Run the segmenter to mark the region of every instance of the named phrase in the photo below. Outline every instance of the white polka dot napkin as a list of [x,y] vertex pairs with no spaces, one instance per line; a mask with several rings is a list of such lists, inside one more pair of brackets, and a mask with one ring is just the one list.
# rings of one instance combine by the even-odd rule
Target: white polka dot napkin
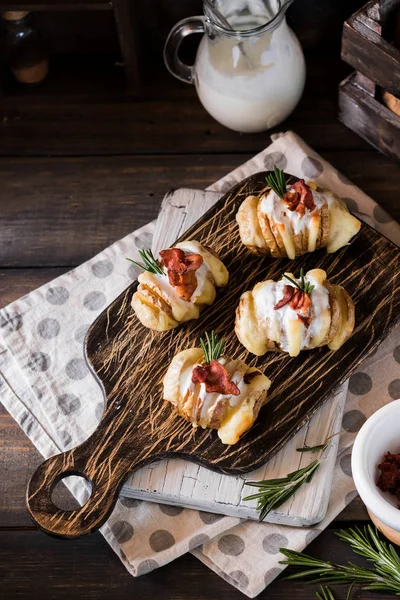
[[[78,445],[94,431],[102,415],[103,397],[83,358],[83,339],[90,323],[137,275],[136,268],[125,260],[126,256],[137,258],[137,249],[150,246],[155,223],[151,223],[114,244],[86,263],[0,310],[0,399],[45,458]],[[175,507],[121,498],[109,520],[102,528],[102,533],[132,575],[137,576],[148,572],[189,551],[230,583],[250,597],[254,597],[282,571],[280,547],[301,550],[356,496],[350,470],[350,449],[357,431],[367,417],[384,404],[400,396],[400,330],[396,329],[350,379],[343,427],[328,513],[318,526],[308,529],[257,523]],[[400,227],[373,201],[312,150],[292,132],[273,137],[275,141],[265,150],[209,188],[222,192],[250,174],[276,165],[297,176],[315,179],[345,198],[350,208],[400,246]],[[79,478],[69,478],[69,488],[81,502],[85,500],[88,491]]]

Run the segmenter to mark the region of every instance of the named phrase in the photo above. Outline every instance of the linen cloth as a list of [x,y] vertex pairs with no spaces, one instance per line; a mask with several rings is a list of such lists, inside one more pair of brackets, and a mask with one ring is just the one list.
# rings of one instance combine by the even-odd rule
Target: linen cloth
[[[104,402],[99,386],[89,371],[83,357],[83,339],[90,323],[138,274],[136,267],[125,260],[127,256],[138,259],[138,249],[150,247],[154,226],[153,222],[130,234],[82,265],[0,310],[0,399],[45,458],[78,445],[93,432],[102,416]],[[279,547],[286,547],[301,551],[356,495],[350,469],[350,449],[357,431],[369,415],[388,402],[400,396],[400,331],[398,327],[350,378],[339,451],[328,512],[324,520],[314,528],[299,528],[243,521],[236,518],[145,502],[121,497],[101,532],[131,574],[137,576],[148,572],[189,551],[226,580],[250,597],[254,597],[281,572]],[[222,193],[249,174],[277,166],[299,177],[311,178],[345,198],[350,208],[396,243],[400,245],[400,227],[371,199],[318,155],[291,131],[278,136],[265,150],[209,188]],[[80,478],[70,477],[67,485],[82,503],[87,497],[87,487]]]

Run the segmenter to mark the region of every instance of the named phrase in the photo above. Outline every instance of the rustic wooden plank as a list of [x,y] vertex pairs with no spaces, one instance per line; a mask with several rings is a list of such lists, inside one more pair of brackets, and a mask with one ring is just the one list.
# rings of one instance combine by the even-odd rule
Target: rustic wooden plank
[[[299,447],[315,445],[332,433],[340,430],[344,404],[346,399],[345,394],[340,394],[324,404],[316,414],[282,449],[275,457],[256,471],[241,477],[233,477],[213,472],[207,469],[184,460],[162,460],[156,467],[152,466],[145,467],[136,472],[128,480],[121,491],[122,495],[174,505],[183,506],[236,517],[258,520],[260,514],[255,501],[249,502],[242,499],[250,493],[246,482],[284,477],[289,473],[309,464],[309,459],[295,451]],[[326,513],[331,491],[332,477],[337,455],[338,437],[332,439],[332,445],[325,456],[320,469],[309,485],[302,487],[295,496],[267,515],[265,522],[286,525],[309,527],[322,520]]]
[[[0,428],[1,432],[0,443],[0,528],[9,527],[27,527],[32,524],[25,506],[26,487],[30,477],[42,459],[39,453],[17,424],[0,404]],[[337,518],[338,521],[359,521],[368,519],[365,507],[358,496]]]
[[32,269],[12,269],[0,270],[0,308],[2,308],[11,302],[19,298],[33,290],[63,274],[69,269],[65,267],[64,268]]
[[339,119],[346,125],[383,153],[396,160],[400,160],[400,117],[379,102],[366,91],[355,84],[355,75],[353,74],[343,81],[340,86],[339,93]]
[[359,71],[382,87],[395,95],[399,95],[400,91],[400,51],[387,41],[378,33],[369,27],[356,15],[345,22],[343,29],[342,44],[342,59],[352,66],[357,71]]
[[108,10],[112,10],[112,4],[110,0],[27,0],[0,0],[0,11],[18,11],[22,10],[39,11],[57,10],[62,11],[87,11]]
[[[0,407],[0,503],[0,527],[18,527],[29,526],[31,522],[25,507],[25,500],[26,486],[29,478],[41,461],[40,455],[19,427],[4,408]],[[1,306],[32,290],[63,273],[66,269],[8,269],[0,272]],[[366,518],[366,513],[360,500],[351,504],[338,518],[342,520],[360,520]]]
[[[263,480],[284,476],[309,463],[309,458],[295,452],[298,447],[315,445],[336,431],[340,430],[346,393],[340,392],[324,405],[304,427],[290,440],[274,458],[255,472],[250,473],[243,477],[233,477],[212,472],[200,466],[196,466],[185,460],[161,461],[155,469],[153,465],[146,466],[139,470],[125,483],[121,493],[134,498],[154,500],[158,498],[160,502],[245,518],[258,519],[259,515],[255,502],[242,501],[248,494],[250,489],[244,485],[246,481]],[[301,488],[296,495],[277,510],[269,513],[265,521],[296,526],[309,526],[322,519],[326,512],[331,489],[333,471],[336,460],[339,438],[334,436],[328,452],[319,471],[310,484]],[[198,191],[182,188],[164,196],[153,237],[152,249],[155,255],[162,249],[170,246],[211,207],[215,204],[222,194]]]
[[73,266],[94,255],[114,241],[143,225],[156,217],[162,197],[172,186],[203,187],[245,161],[249,156],[231,156],[217,156],[205,161],[203,156],[189,157],[125,157],[121,158],[20,160],[2,161],[0,165],[0,182],[2,197],[8,200],[2,205],[0,266],[69,266]]
[[[74,266],[94,255],[113,242],[156,217],[163,197],[171,188],[188,187],[203,189],[251,157],[247,154],[205,156],[200,155],[182,156],[152,156],[81,158],[4,159],[0,161],[0,184],[2,203],[2,212],[0,224],[0,267],[27,266]],[[324,152],[323,156],[380,203],[395,218],[400,219],[400,206],[398,202],[398,173],[389,160],[375,152],[344,151],[340,152]]]
[[[0,455],[0,528],[25,527],[30,527],[32,523],[27,512],[25,502],[26,487],[30,477],[42,459],[39,453],[17,424],[0,404],[0,428],[1,432],[0,445],[1,450]],[[366,509],[358,496],[337,518],[337,521],[343,522],[367,520]]]
[[[195,239],[219,253],[229,271],[230,303],[215,302],[200,321],[160,337],[145,329],[132,314],[131,303],[136,286],[131,286],[100,314],[91,327],[85,342],[86,356],[105,389],[106,405],[101,423],[91,437],[78,447],[43,463],[31,479],[28,496],[30,514],[43,529],[60,536],[77,537],[95,530],[102,525],[112,510],[125,475],[155,459],[182,455],[204,466],[235,475],[255,470],[269,460],[311,417],[338,385],[344,382],[364,359],[400,321],[400,291],[396,287],[396,275],[400,265],[400,254],[395,246],[369,226],[363,225],[352,243],[336,255],[317,253],[306,256],[307,267],[326,269],[333,281],[345,286],[356,307],[357,324],[350,343],[334,353],[308,354],[297,358],[282,356],[274,362],[268,354],[256,360],[245,351],[237,355],[237,337],[230,331],[234,311],[241,294],[261,279],[275,279],[283,267],[267,261],[261,269],[260,261],[248,255],[236,233],[235,213],[248,194],[259,195],[265,188],[265,172],[260,172],[239,183],[179,239]],[[226,336],[226,354],[241,359],[267,373],[273,382],[265,409],[243,439],[234,446],[221,447],[220,440],[208,431],[193,428],[164,404],[160,387],[154,388],[153,381],[160,381],[173,355],[188,347],[188,330],[195,339],[216,323]],[[72,514],[58,510],[51,501],[51,484],[67,472],[80,473],[94,483],[94,492],[83,508]],[[360,285],[360,277],[367,269],[372,283],[379,274],[381,283],[371,296],[371,284]],[[145,363],[154,375],[149,383],[140,378]],[[292,268],[297,271],[306,264],[300,256]]]
[[137,40],[139,28],[139,20],[135,10],[135,4],[127,0],[112,0],[112,4],[115,22],[118,34],[119,43],[120,47],[127,86],[131,92],[138,93],[140,84],[139,73],[139,58],[138,54],[139,50]]
[[[243,600],[244,596],[189,554],[147,575],[133,579],[99,534],[71,542],[67,542],[48,537],[37,531],[0,531],[0,575],[2,583],[2,592],[5,598],[29,598],[33,600],[70,600],[71,596],[84,598],[88,600],[108,600],[111,592],[120,600],[131,600],[133,596],[148,600],[158,599],[191,600],[202,600],[208,598],[218,598],[222,600]],[[326,530],[309,547],[310,554],[343,563],[352,560],[360,564],[367,564],[360,558],[355,556],[344,543],[338,540],[334,530]],[[257,597],[261,600],[295,597],[300,600],[309,600],[314,597],[318,586],[307,584],[301,581],[286,581],[281,578],[275,581]],[[339,597],[345,597],[346,585],[336,588]],[[362,592],[362,598],[374,598],[374,592]],[[382,600],[390,599],[389,594],[379,594]],[[354,597],[361,597],[357,591]]]
[[2,104],[0,111],[0,134],[1,138],[0,155],[5,156],[70,155],[155,154],[168,154],[176,148],[185,153],[201,152],[206,154],[220,152],[259,152],[265,145],[270,132],[292,129],[317,149],[330,148],[365,148],[364,144],[337,122],[335,100],[302,100],[297,110],[282,124],[269,132],[258,134],[238,134],[220,125],[209,116],[192,93],[189,100],[180,100],[178,104],[161,101],[146,102],[89,104],[64,101],[62,104],[52,99],[51,103],[32,103],[25,105],[20,102],[8,105]]
[[25,506],[25,499],[26,489],[30,476],[36,467],[41,461],[41,457],[24,433],[0,403],[0,490],[0,527],[12,527],[31,526],[32,524]]
[[[165,70],[160,54],[153,66],[143,73],[145,101],[133,102],[114,93],[115,82],[110,87],[110,92],[105,96],[103,86],[99,94],[81,95],[78,100],[68,95],[68,89],[82,88],[81,82],[74,85],[71,73],[68,88],[64,85],[62,97],[53,93],[45,98],[39,88],[30,94],[0,99],[0,155],[57,155],[162,154],[174,153],[177,147],[180,153],[258,152],[266,145],[270,132],[242,135],[224,128],[209,116],[198,101],[194,88],[177,81]],[[337,121],[336,97],[338,83],[349,73],[349,68],[336,57],[322,53],[307,54],[308,76],[304,95],[294,113],[273,131],[293,129],[316,149],[331,148],[366,148],[366,144]],[[44,85],[53,86],[51,79]]]

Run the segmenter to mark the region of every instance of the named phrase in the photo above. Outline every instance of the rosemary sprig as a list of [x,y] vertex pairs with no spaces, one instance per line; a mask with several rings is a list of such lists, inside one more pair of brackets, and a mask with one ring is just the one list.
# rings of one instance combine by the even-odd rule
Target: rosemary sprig
[[316,596],[318,600],[335,600],[334,596],[332,592],[328,586],[324,586],[320,585],[320,591],[316,591]]
[[391,592],[400,596],[400,558],[393,546],[382,539],[379,535],[378,530],[370,525],[366,525],[363,529],[356,527],[345,530],[340,530],[337,535],[343,541],[349,544],[354,552],[364,557],[373,564],[373,568],[369,569],[350,562],[346,565],[341,565],[318,559],[303,553],[281,548],[280,552],[287,558],[281,564],[291,565],[301,570],[288,576],[287,579],[295,579],[304,577],[311,578],[310,582],[341,584],[349,583],[362,585],[363,589]]
[[222,352],[225,342],[225,337],[218,341],[218,337],[213,330],[210,335],[205,331],[205,341],[200,337],[199,342],[204,354],[206,364],[210,363],[213,360],[217,360],[221,356]]
[[355,584],[355,582],[353,582],[349,587],[349,588],[346,595],[346,600],[350,600],[351,595],[353,588]]
[[144,264],[139,263],[129,258],[126,259],[131,262],[140,268],[151,273],[156,274],[163,274],[162,268],[150,249],[146,250],[139,250],[139,253],[142,259]]
[[314,290],[315,286],[310,283],[305,281],[304,270],[305,269],[301,268],[300,273],[300,284],[286,274],[283,275],[286,279],[290,281],[296,288],[304,292],[305,293],[309,294]]
[[314,453],[319,451],[324,452],[327,448],[329,445],[331,439],[336,436],[340,434],[340,432],[336,432],[328,437],[323,443],[318,445],[312,446],[308,446],[306,445],[300,448],[295,449],[298,452],[309,452]]
[[275,166],[274,165],[274,170],[266,176],[266,180],[271,189],[277,194],[279,198],[284,198],[287,190],[286,187],[286,183],[285,176],[284,172]]
[[314,460],[311,464],[296,471],[290,473],[285,477],[276,479],[264,480],[256,482],[246,482],[246,485],[258,488],[258,493],[243,498],[244,501],[258,499],[257,508],[260,512],[259,520],[263,521],[270,511],[279,507],[294,494],[305,483],[309,483],[316,473],[320,465],[320,460]]

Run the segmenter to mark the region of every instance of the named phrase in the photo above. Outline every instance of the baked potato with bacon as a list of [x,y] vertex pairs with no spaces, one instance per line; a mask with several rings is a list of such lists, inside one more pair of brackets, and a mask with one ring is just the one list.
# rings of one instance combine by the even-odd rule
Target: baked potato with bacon
[[274,171],[267,176],[268,189],[261,197],[250,195],[242,203],[236,216],[242,243],[253,253],[259,255],[270,255],[274,257],[287,257],[291,259],[308,252],[312,252],[319,248],[326,247],[328,253],[333,253],[349,243],[359,230],[361,225],[360,221],[350,214],[344,201],[328,190],[322,188],[312,181],[305,182],[303,179],[287,183],[283,172],[275,167]]
[[216,287],[223,287],[228,283],[229,275],[227,270],[217,254],[194,240],[188,240],[177,244],[173,247],[161,251],[157,260],[150,251],[140,251],[144,264],[133,262],[144,270],[138,277],[139,285],[132,298],[132,306],[138,318],[144,326],[157,331],[166,331],[177,327],[180,323],[193,319],[198,319],[202,306],[213,304],[216,294]]
[[236,313],[235,328],[238,339],[251,353],[260,356],[269,351],[286,351],[291,356],[297,356],[301,350],[307,350],[327,345],[330,350],[338,350],[351,335],[355,324],[355,312],[353,300],[342,286],[331,284],[326,277],[326,272],[321,269],[314,269],[305,274],[302,269],[298,280],[290,273],[285,273],[280,281],[269,280],[258,283],[253,289],[242,294]]
[[236,360],[222,354],[224,340],[219,341],[213,332],[209,337],[206,333],[206,340],[200,340],[201,347],[192,348],[179,352],[173,359],[164,378],[164,399],[174,406],[178,414],[197,427],[216,429],[223,444],[235,444],[243,433],[252,426],[267,398],[267,392],[271,384],[270,380],[256,368],[250,367],[242,360]]

